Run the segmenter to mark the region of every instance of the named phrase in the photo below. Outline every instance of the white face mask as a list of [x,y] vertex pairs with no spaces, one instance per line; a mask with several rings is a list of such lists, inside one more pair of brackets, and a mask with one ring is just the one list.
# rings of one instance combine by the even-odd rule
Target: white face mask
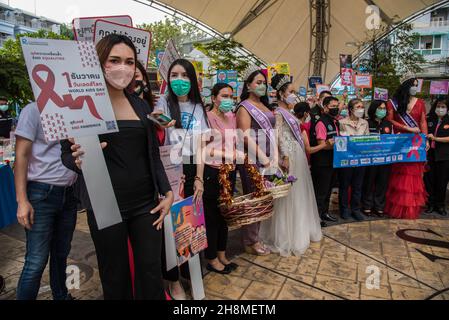
[[411,96],[416,96],[418,92],[418,87],[414,86],[412,87],[411,87],[409,92]]
[[354,116],[358,118],[363,118],[364,114],[365,114],[365,110],[363,109],[356,109],[354,112]]
[[445,107],[440,107],[435,109],[437,110],[435,111],[437,115],[437,116],[441,117],[445,117],[443,116],[447,115],[448,111],[449,110]]
[[311,118],[310,114],[306,117],[305,122],[306,123],[310,123],[311,122]]
[[289,105],[297,105],[295,104],[299,103],[299,98],[293,93],[291,93],[288,97],[284,99],[285,103],[287,103]]

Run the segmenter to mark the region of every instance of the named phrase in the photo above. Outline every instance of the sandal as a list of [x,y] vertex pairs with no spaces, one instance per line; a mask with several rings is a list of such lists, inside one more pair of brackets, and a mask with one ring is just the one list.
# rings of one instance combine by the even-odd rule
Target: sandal
[[[270,254],[271,252],[261,244],[259,243],[251,246],[245,246],[245,252],[252,255],[261,256],[266,256]],[[257,245],[257,249],[256,247]]]

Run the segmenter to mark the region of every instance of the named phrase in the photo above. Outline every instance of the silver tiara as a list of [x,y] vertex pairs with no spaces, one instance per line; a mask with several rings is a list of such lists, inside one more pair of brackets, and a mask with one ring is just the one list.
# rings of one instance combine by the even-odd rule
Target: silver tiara
[[261,70],[261,68],[254,64],[252,64],[244,71],[242,76],[244,81],[247,81],[250,75],[256,71]]
[[278,91],[286,84],[291,82],[291,80],[290,76],[286,75],[284,75],[277,85],[275,89]]

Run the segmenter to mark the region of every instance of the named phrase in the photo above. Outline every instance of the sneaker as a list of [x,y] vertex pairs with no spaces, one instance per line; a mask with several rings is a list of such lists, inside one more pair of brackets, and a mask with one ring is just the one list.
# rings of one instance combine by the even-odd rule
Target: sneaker
[[343,211],[341,215],[341,218],[344,220],[349,220],[350,218],[350,216],[349,212],[345,211]]

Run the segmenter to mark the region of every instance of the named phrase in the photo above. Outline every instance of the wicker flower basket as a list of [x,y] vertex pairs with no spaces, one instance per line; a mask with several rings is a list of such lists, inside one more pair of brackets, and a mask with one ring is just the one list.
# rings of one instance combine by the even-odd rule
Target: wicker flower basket
[[266,220],[272,217],[273,213],[273,196],[271,192],[265,189],[263,177],[254,166],[251,165],[246,162],[245,167],[251,179],[255,189],[254,193],[236,198],[232,198],[232,194],[231,185],[229,179],[229,172],[233,170],[233,166],[227,165],[223,165],[220,170],[220,174],[219,178],[222,188],[219,207],[224,218],[227,223],[230,230],[234,230],[246,225],[248,225]]
[[279,199],[288,196],[289,193],[291,189],[292,185],[291,183],[287,183],[287,184],[282,185],[267,189],[272,195],[274,200],[275,199]]
[[260,197],[254,198],[254,194],[247,195],[235,198],[232,204],[228,206],[224,204],[220,205],[221,212],[230,230],[234,230],[246,225],[248,225],[266,220],[272,217],[273,213],[273,195],[268,191],[264,196]]

